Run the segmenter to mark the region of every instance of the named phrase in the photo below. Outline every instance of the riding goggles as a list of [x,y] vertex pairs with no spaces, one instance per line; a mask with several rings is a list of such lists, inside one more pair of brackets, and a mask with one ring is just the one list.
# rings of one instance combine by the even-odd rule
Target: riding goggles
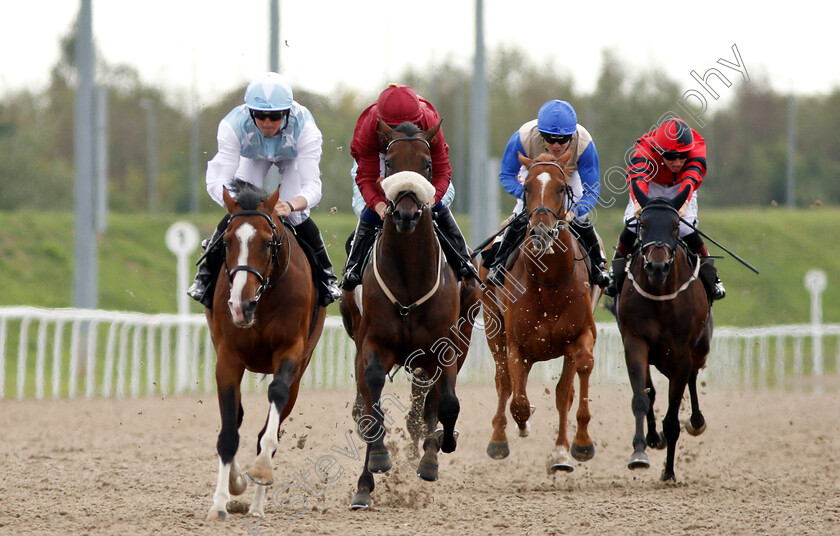
[[289,110],[274,111],[270,111],[250,110],[251,117],[256,120],[263,120],[280,121],[285,119],[289,114]]
[[541,137],[543,138],[547,145],[552,145],[556,143],[562,145],[568,142],[572,138],[573,134],[563,135],[557,135],[549,134],[544,132],[540,132]]
[[667,151],[662,153],[662,158],[671,161],[681,159],[685,159],[689,156],[689,151],[680,152],[674,151]]

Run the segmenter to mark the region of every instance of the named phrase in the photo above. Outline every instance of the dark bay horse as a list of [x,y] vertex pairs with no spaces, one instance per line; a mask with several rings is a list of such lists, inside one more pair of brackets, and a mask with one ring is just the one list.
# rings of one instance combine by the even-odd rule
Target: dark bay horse
[[[487,454],[494,459],[505,459],[510,453],[506,433],[506,403],[511,396],[510,411],[522,437],[529,435],[531,409],[526,391],[528,374],[534,364],[564,356],[562,373],[555,390],[556,405],[559,416],[559,432],[549,462],[549,471],[573,471],[572,457],[581,461],[591,459],[596,451],[588,433],[589,411],[589,379],[594,363],[593,350],[597,335],[593,312],[600,294],[600,287],[590,287],[585,253],[570,230],[568,223],[572,216],[571,191],[561,164],[546,152],[533,160],[519,155],[520,163],[529,169],[525,182],[525,206],[528,216],[528,236],[506,277],[504,287],[485,287],[482,297],[486,335],[496,364],[496,385],[498,404]],[[580,389],[577,416],[577,431],[571,447],[567,434],[568,413],[574,401],[574,375],[579,377]]]
[[[674,463],[676,444],[680,434],[679,410],[686,385],[690,388],[691,414],[685,430],[696,436],[705,431],[705,420],[699,408],[696,384],[698,370],[705,365],[713,330],[713,315],[703,285],[698,278],[699,260],[691,265],[685,246],[678,241],[680,219],[677,209],[684,204],[689,192],[686,187],[673,200],[665,198],[649,198],[634,184],[634,193],[642,208],[639,218],[641,246],[627,264],[627,277],[622,287],[617,306],[617,318],[624,345],[627,368],[633,392],[632,408],[635,419],[634,450],[628,465],[629,469],[648,468],[650,464],[645,449],[647,445],[657,448],[667,447],[665,466],[661,477],[662,481],[675,480]],[[657,434],[653,408],[655,393],[650,374],[650,365],[654,366],[669,379],[668,408],[662,424],[663,434]],[[648,435],[643,434],[645,418],[648,425]]]
[[[363,273],[362,284],[353,291],[344,293],[341,308],[346,327],[351,332],[357,348],[356,376],[358,389],[364,402],[364,414],[357,422],[357,432],[367,443],[364,467],[350,508],[355,509],[370,507],[374,483],[373,473],[382,473],[392,469],[392,462],[384,441],[385,430],[382,392],[387,374],[395,367],[405,367],[414,384],[423,383],[430,388],[425,396],[423,415],[426,427],[422,456],[417,471],[422,480],[433,481],[438,478],[438,451],[454,452],[457,442],[455,424],[460,407],[455,391],[456,376],[466,357],[474,318],[479,312],[477,285],[465,290],[449,262],[435,233],[431,207],[436,192],[432,185],[430,143],[439,130],[439,124],[424,132],[408,122],[392,130],[380,120],[379,131],[385,150],[386,178],[380,183],[389,202],[381,233],[373,247],[370,260]],[[413,373],[421,368],[429,378],[426,382]],[[442,431],[435,430],[439,421],[443,427]]]
[[225,190],[223,196],[230,219],[223,237],[225,249],[225,269],[220,272],[214,296],[214,308],[206,310],[207,319],[217,356],[216,381],[221,417],[221,429],[218,440],[219,470],[217,485],[208,519],[225,519],[229,497],[245,492],[246,481],[235,458],[239,441],[239,430],[244,414],[241,402],[240,385],[245,370],[273,376],[268,388],[269,412],[265,425],[258,435],[257,459],[246,476],[257,484],[249,514],[263,516],[266,487],[273,483],[272,458],[278,447],[280,425],[293,409],[298,393],[301,376],[307,367],[324,325],[326,310],[317,304],[317,293],[308,261],[291,230],[274,215],[274,206],[278,202],[279,190],[266,199],[265,191],[238,180],[236,200]]

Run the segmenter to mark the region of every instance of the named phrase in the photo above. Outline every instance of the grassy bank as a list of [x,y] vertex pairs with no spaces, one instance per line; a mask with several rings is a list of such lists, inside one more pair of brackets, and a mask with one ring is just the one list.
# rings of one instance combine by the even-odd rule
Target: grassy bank
[[[776,207],[763,209],[702,210],[701,228],[709,235],[756,266],[762,273],[757,276],[710,243],[711,254],[726,256],[717,263],[729,293],[728,297],[715,305],[716,323],[720,325],[747,326],[786,323],[803,323],[809,320],[809,296],[803,285],[804,274],[813,267],[825,270],[829,281],[823,300],[824,322],[840,322],[840,258],[833,249],[840,232],[840,209],[823,207],[791,211]],[[185,220],[196,224],[203,236],[208,236],[221,216],[221,212],[213,215],[184,215],[110,214],[106,233],[98,237],[99,263],[99,309],[126,310],[150,313],[176,312],[176,259],[163,243],[166,230],[174,221]],[[0,305],[30,305],[44,307],[68,307],[72,305],[73,268],[73,214],[15,211],[0,213],[0,289]],[[345,259],[344,245],[357,220],[347,212],[331,214],[324,209],[313,214],[323,234],[335,266],[340,269]],[[616,211],[601,211],[595,225],[609,249],[614,244],[620,229],[621,214]],[[458,217],[463,229],[469,234],[466,217]],[[599,310],[598,321],[609,321],[611,317]],[[469,237],[468,242],[475,246],[483,237]],[[339,314],[334,305],[328,313]],[[201,308],[195,303],[193,311],[200,312]]]

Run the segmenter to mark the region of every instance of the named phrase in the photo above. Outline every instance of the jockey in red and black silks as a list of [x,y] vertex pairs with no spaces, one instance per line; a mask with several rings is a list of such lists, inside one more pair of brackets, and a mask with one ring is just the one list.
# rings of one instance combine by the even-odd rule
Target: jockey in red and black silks
[[[632,250],[637,239],[635,218],[639,215],[641,207],[634,197],[632,185],[636,185],[650,197],[664,197],[673,198],[687,187],[689,194],[679,213],[681,218],[692,225],[680,222],[679,235],[692,252],[703,257],[709,257],[709,252],[700,235],[692,226],[696,228],[698,224],[698,190],[707,172],[706,144],[702,136],[680,119],[669,119],[653,130],[636,140],[634,153],[626,170],[627,181],[630,186],[629,200],[624,215],[624,222],[632,221],[621,232],[613,261],[612,283],[604,292],[609,296],[616,296],[620,291],[623,283],[627,256]],[[701,267],[700,276],[712,300],[722,299],[725,295],[725,289],[714,266],[714,258],[705,258]]]

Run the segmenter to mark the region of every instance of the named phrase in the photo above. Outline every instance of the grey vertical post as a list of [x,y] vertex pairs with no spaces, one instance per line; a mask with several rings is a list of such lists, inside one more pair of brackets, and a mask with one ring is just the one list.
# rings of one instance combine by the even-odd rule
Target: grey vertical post
[[96,98],[96,119],[95,170],[96,182],[95,194],[96,204],[96,221],[95,228],[98,233],[104,233],[107,228],[108,195],[108,92],[106,87],[97,87],[95,92]]
[[493,222],[496,217],[495,211],[487,213],[487,190],[495,185],[487,184],[487,165],[489,138],[487,121],[488,105],[483,28],[483,0],[476,0],[475,36],[476,34],[474,65],[472,88],[472,99],[470,105],[470,196],[469,203],[470,225],[470,242],[476,242],[493,233],[489,228],[497,226]]
[[269,31],[270,31],[269,70],[275,72],[279,72],[280,66],[280,34],[279,30],[280,12],[279,0],[270,0]]
[[788,102],[788,144],[787,167],[787,204],[788,208],[795,208],[795,168],[796,146],[796,105],[794,93],[791,92]]
[[75,52],[78,81],[75,98],[74,123],[75,199],[74,240],[74,271],[73,306],[81,308],[97,308],[98,282],[97,249],[94,228],[94,191],[93,187],[94,173],[93,125],[94,109],[94,56],[92,30],[92,11],[91,0],[81,0],[77,22],[78,26]]
[[456,194],[453,208],[455,212],[464,213],[467,209],[467,203],[469,188],[466,159],[467,149],[465,98],[464,90],[462,84],[455,84],[455,106],[456,114],[455,119],[453,143],[450,143],[450,156],[453,172],[453,178],[455,182]]
[[190,140],[189,183],[190,187],[189,196],[189,205],[191,213],[197,213],[199,205],[199,184],[202,183],[199,159],[200,155],[199,137],[200,129],[200,114],[198,109],[193,109]]
[[158,168],[157,145],[157,128],[156,107],[155,102],[150,99],[143,99],[140,106],[145,109],[147,113],[147,187],[148,209],[149,213],[154,214],[158,212],[159,205],[158,200]]

